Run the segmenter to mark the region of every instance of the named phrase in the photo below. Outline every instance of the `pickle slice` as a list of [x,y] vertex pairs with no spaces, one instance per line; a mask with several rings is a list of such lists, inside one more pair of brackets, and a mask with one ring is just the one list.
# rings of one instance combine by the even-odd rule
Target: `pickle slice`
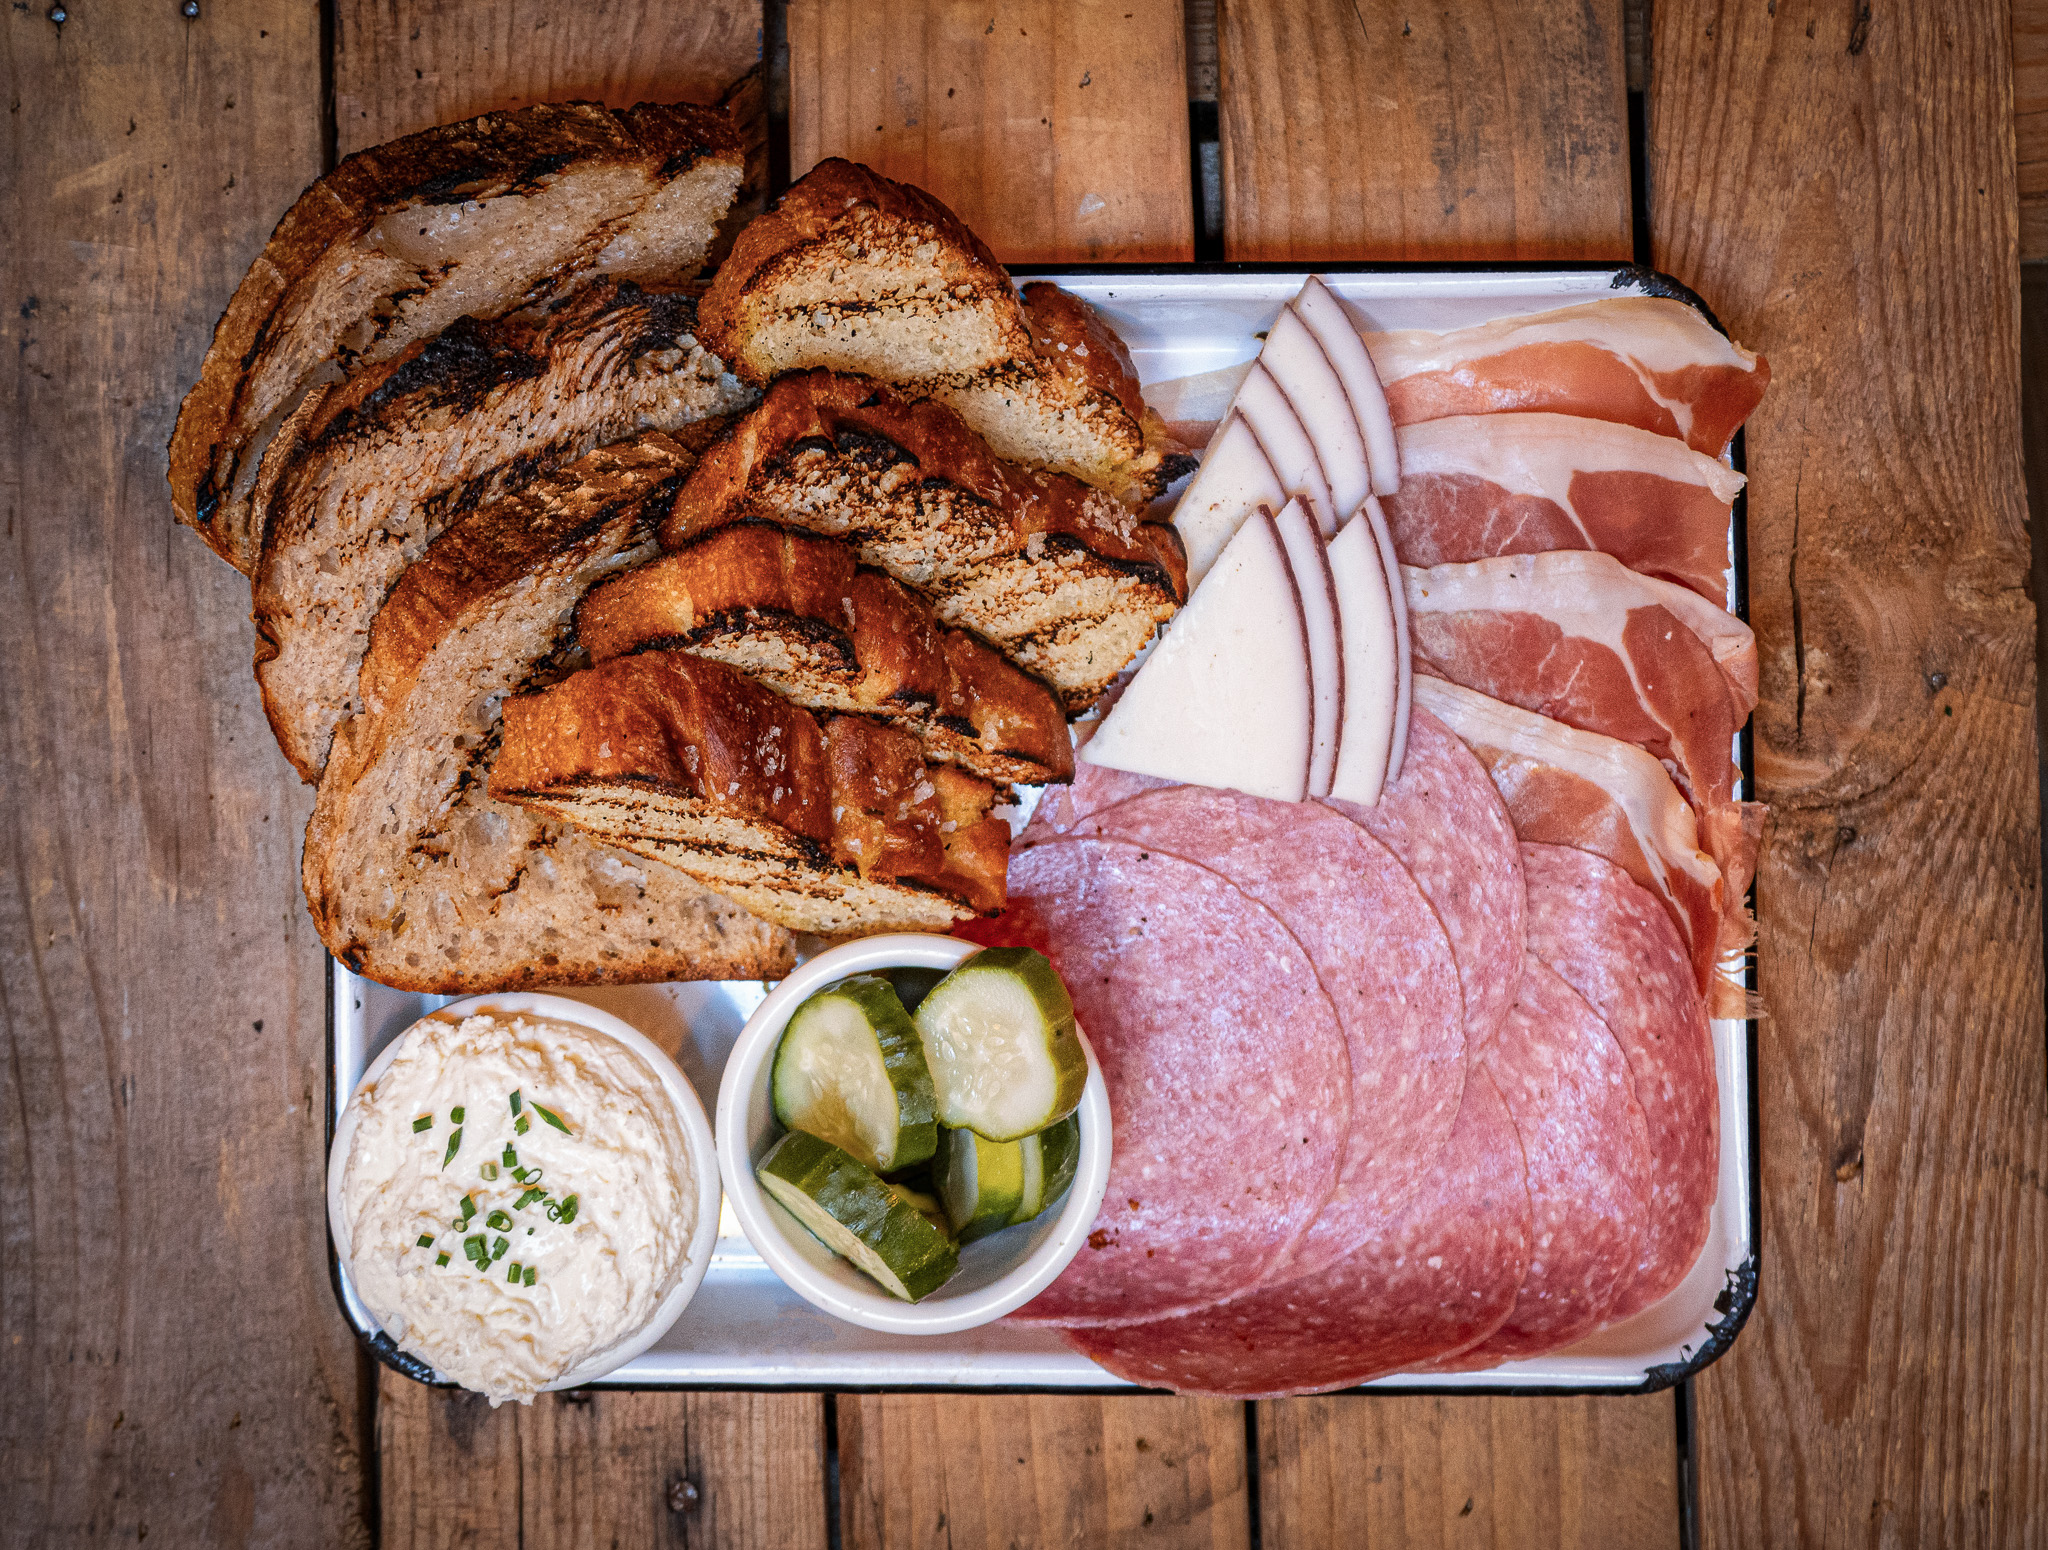
[[913,1019],[933,1082],[938,1123],[957,1129],[970,1129],[988,1140],[1010,1141],[1035,1133],[1069,1115],[1078,1104],[1088,1074],[1070,997],[1045,955],[1026,948],[991,948],[966,960],[928,993]]
[[915,1303],[945,1284],[958,1268],[957,1246],[913,1204],[852,1155],[818,1136],[793,1130],[782,1137],[755,1168],[763,1190],[792,1213],[819,1240],[898,1298]]
[[1035,1138],[1005,1142],[990,1141],[969,1130],[941,1129],[935,1168],[948,1219],[961,1244],[970,1242],[1012,1224],[1025,1188],[1025,1155]]
[[786,1027],[774,1058],[771,1086],[775,1116],[786,1129],[803,1130],[832,1142],[878,1173],[901,1170],[931,1158],[936,1144],[933,1086],[920,1039],[889,981],[877,976],[856,976],[827,987],[801,1003]]
[[1073,1182],[1078,1164],[1079,1120],[1077,1115],[1070,1115],[1046,1130],[1025,1140],[1025,1190],[1011,1222],[1020,1223],[1034,1219],[1057,1206]]

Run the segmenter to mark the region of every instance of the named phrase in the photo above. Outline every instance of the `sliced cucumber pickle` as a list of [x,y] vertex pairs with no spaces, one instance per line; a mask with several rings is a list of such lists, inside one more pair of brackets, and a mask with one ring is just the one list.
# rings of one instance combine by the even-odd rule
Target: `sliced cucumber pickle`
[[1069,994],[1044,955],[1026,948],[991,948],[970,957],[930,991],[913,1018],[936,1094],[938,1122],[956,1129],[970,1129],[988,1140],[1018,1140],[1069,1116],[1079,1102],[1088,1071]]
[[1077,1114],[1070,1116],[1020,1144],[1025,1147],[1025,1191],[1011,1223],[1020,1223],[1034,1219],[1056,1206],[1072,1184],[1078,1163],[1079,1121]]
[[756,1174],[763,1190],[787,1209],[824,1244],[901,1300],[916,1302],[942,1286],[958,1269],[958,1250],[952,1240],[903,1195],[848,1152],[819,1137],[802,1131],[786,1133],[757,1165]]
[[889,1186],[900,1201],[910,1205],[943,1233],[951,1237],[952,1229],[948,1215],[942,1201],[931,1193],[899,1182],[889,1182]]
[[1004,1142],[990,1141],[969,1130],[942,1129],[935,1167],[948,1218],[961,1244],[968,1243],[1012,1224],[1025,1188],[1025,1155],[1036,1137]]
[[929,1159],[935,1150],[934,1089],[920,1039],[890,982],[878,976],[856,976],[827,987],[802,1002],[787,1024],[775,1056],[771,1084],[775,1117],[786,1129],[807,1131],[836,1145],[878,1173],[900,1170]]

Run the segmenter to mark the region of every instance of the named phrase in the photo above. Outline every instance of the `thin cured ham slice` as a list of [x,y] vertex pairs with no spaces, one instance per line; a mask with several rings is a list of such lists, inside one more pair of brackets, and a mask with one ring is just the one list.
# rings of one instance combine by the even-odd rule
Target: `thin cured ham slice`
[[1558,550],[1594,550],[1612,555],[1629,568],[1688,587],[1718,606],[1728,597],[1730,512],[1744,476],[1670,438],[1625,425],[1555,413],[1506,413],[1432,420],[1400,429],[1403,486],[1382,502],[1400,561],[1420,567]]
[[1649,1172],[1638,1181],[1650,1205],[1634,1278],[1617,1297],[1606,1318],[1617,1322],[1656,1302],[1684,1279],[1706,1242],[1719,1176],[1718,1089],[1709,1024],[1680,939],[1658,903],[1607,860],[1583,851],[1546,845],[1524,845],[1529,950],[1582,996],[1605,1023],[1627,1058],[1650,1138]]
[[1191,1393],[1257,1399],[1338,1389],[1461,1351],[1490,1336],[1514,1308],[1529,1258],[1531,1207],[1520,1140],[1500,1094],[1486,1073],[1473,1072],[1450,1138],[1413,1200],[1398,1216],[1383,1220],[1352,1252],[1311,1276],[1260,1288],[1247,1296],[1190,1315],[1122,1327],[1066,1331],[1073,1347],[1126,1381]]
[[1365,336],[1397,426],[1454,416],[1541,410],[1621,423],[1682,440],[1697,451],[1717,457],[1759,401],[1770,378],[1766,361],[1720,334],[1699,311],[1679,301],[1649,297],[1613,297],[1547,312],[1509,317],[1446,333],[1412,330]]
[[1695,808],[1702,842],[1740,896],[1754,867],[1756,821],[1734,797],[1733,738],[1755,705],[1757,670],[1754,636],[1745,624],[1682,588],[1635,574],[1607,555],[1563,551],[1404,571],[1417,664],[1443,679],[1570,726],[1639,745],[1673,768]]
[[1053,1284],[1013,1317],[1025,1323],[1112,1324],[1161,1317],[1214,1303],[1253,1286],[1289,1251],[1334,1193],[1351,1122],[1351,1075],[1342,1027],[1304,949],[1270,911],[1210,869],[1119,841],[1077,836],[1024,851],[1010,861],[1008,909],[989,926],[1007,927],[1010,941],[1045,950],[1068,987],[1107,1084],[1113,1120],[1112,1163],[1103,1203],[1082,1250]]
[[1077,833],[1102,833],[1215,870],[1271,911],[1305,948],[1343,1026],[1350,1059],[1352,1121],[1336,1194],[1268,1278],[1288,1279],[1313,1272],[1351,1252],[1363,1235],[1407,1203],[1433,1164],[1457,1115],[1466,1069],[1463,999],[1450,941],[1412,876],[1383,844],[1336,812],[1314,804],[1292,804],[1189,786],[1135,796],[1083,822]]
[[1633,744],[1576,729],[1434,677],[1417,675],[1416,704],[1439,718],[1486,766],[1522,841],[1585,849],[1612,861],[1659,900],[1685,940],[1696,983],[1718,1012],[1731,993],[1739,1006],[1741,989],[1716,974],[1722,952],[1745,945],[1753,932],[1741,899],[1712,857],[1700,850],[1694,813],[1658,760]]
[[1567,1345],[1603,1326],[1634,1277],[1650,1208],[1634,1181],[1648,1172],[1651,1141],[1625,1056],[1602,1019],[1560,976],[1532,955],[1525,969],[1518,999],[1500,1033],[1478,1058],[1504,1098],[1522,1141],[1533,1213],[1531,1261],[1509,1318],[1482,1343],[1436,1366],[1465,1371],[1540,1354]]

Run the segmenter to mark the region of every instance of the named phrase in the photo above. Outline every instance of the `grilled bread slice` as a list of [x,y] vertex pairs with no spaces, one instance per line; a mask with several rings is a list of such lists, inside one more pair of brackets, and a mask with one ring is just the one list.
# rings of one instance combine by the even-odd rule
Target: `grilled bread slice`
[[1089,306],[1046,282],[1027,287],[1021,304],[1006,271],[982,242],[939,200],[855,163],[835,158],[822,162],[786,192],[775,209],[745,228],[705,298],[701,321],[705,340],[747,380],[762,385],[784,372],[820,368],[866,375],[949,403],[1007,460],[1066,473],[1138,503],[1154,497],[1194,462],[1143,403],[1127,350]]
[[786,698],[810,709],[873,714],[916,736],[928,759],[954,764],[993,782],[1038,783],[1072,778],[1072,744],[1058,700],[1046,686],[964,632],[939,626],[930,605],[897,581],[857,565],[843,543],[798,531],[751,522],[729,526],[593,590],[578,608],[578,639],[595,662],[647,648],[680,649],[734,666]]
[[611,981],[781,976],[793,962],[789,936],[669,867],[624,853],[530,809],[494,801],[486,784],[502,731],[499,708],[505,697],[573,668],[572,610],[590,584],[653,554],[652,523],[694,460],[686,448],[655,432],[635,443],[601,449],[456,522],[409,568],[376,618],[361,672],[363,710],[341,726],[320,783],[305,843],[303,880],[313,919],[328,949],[357,972],[400,989],[449,994]]
[[993,787],[954,768],[924,764],[916,738],[860,716],[816,717],[722,663],[679,651],[648,651],[607,661],[505,705],[505,740],[491,776],[492,794],[584,828],[594,838],[672,866],[788,929],[838,937],[894,929],[944,930],[957,920],[1001,910],[1009,827],[990,815]]
[[705,417],[741,410],[756,398],[694,338],[694,300],[608,280],[595,283],[546,314],[480,322],[467,318],[389,361],[365,367],[341,385],[314,389],[266,451],[257,495],[263,550],[255,573],[256,673],[279,745],[304,779],[317,780],[335,725],[358,707],[355,678],[373,618],[400,574],[456,516],[513,491],[537,474],[644,428],[674,432],[701,447]]
[[743,175],[739,137],[724,112],[685,105],[643,105],[617,112],[592,103],[541,104],[430,129],[351,156],[308,189],[285,216],[229,303],[172,436],[169,472],[176,512],[237,568],[250,571],[259,552],[250,500],[264,443],[318,373],[391,358],[464,316],[491,317],[541,303],[599,274],[670,285],[693,276]]
[[675,550],[721,527],[753,517],[844,538],[860,559],[927,595],[942,623],[972,631],[1053,687],[1070,714],[1087,709],[1186,596],[1185,553],[1171,525],[1148,522],[1114,497],[1062,475],[1034,472],[1000,460],[954,411],[933,400],[912,401],[869,379],[814,371],[778,379],[755,408],[707,451],[660,531],[664,547]]

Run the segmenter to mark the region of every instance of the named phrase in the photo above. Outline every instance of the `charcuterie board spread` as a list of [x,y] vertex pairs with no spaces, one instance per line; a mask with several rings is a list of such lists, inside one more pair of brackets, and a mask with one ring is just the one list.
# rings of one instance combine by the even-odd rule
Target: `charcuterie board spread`
[[[252,581],[258,682],[283,754],[317,790],[303,861],[311,916],[350,979],[428,997],[580,986],[777,980],[825,944],[887,932],[953,933],[1025,965],[1050,1038],[1079,1019],[1108,1090],[1109,1180],[1084,1245],[1003,1327],[1035,1341],[1054,1331],[1099,1379],[1237,1397],[1322,1391],[1408,1374],[1436,1382],[1581,1347],[1689,1284],[1723,1202],[1726,1090],[1709,1021],[1749,1015],[1742,969],[1761,809],[1744,801],[1734,750],[1758,694],[1754,638],[1731,611],[1732,442],[1769,372],[1680,295],[1614,294],[1418,327],[1381,326],[1336,277],[1294,276],[1236,355],[1157,381],[1084,286],[1014,280],[938,199],[845,161],[824,161],[751,223],[729,223],[740,142],[715,110],[570,104],[488,115],[352,156],[295,204],[228,307],[170,449],[176,511]],[[935,1098],[900,1075],[943,1038],[849,981],[795,1027],[774,1100],[787,1131],[761,1177],[818,1237],[906,1301],[936,1292],[967,1245],[1049,1213],[1070,1176],[1080,1057],[1061,1055],[1059,1097]],[[575,1292],[542,1267],[492,1296],[541,1328]],[[426,1232],[375,1279],[472,1274]],[[817,1076],[859,1053],[866,1096]],[[1147,352],[1187,314],[1163,307],[1147,323]]]

